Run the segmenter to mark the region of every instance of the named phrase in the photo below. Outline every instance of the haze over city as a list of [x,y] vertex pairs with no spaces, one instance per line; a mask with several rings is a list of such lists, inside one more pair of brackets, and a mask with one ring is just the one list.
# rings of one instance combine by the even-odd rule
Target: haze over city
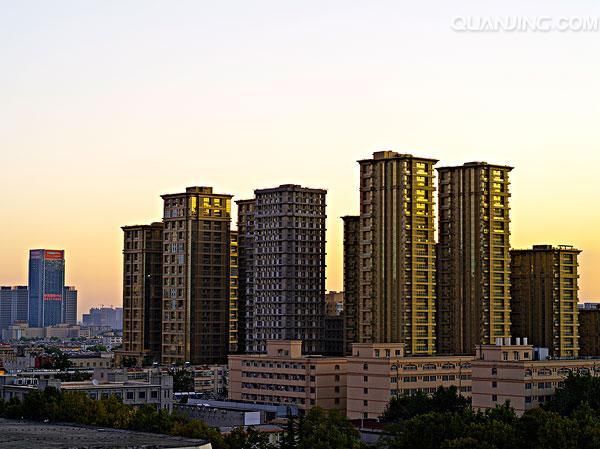
[[[511,165],[511,246],[520,249],[536,244],[570,244],[580,248],[580,300],[600,300],[600,256],[597,167],[600,162],[599,110],[600,42],[596,33],[458,33],[451,28],[453,18],[462,15],[536,15],[540,4],[507,1],[493,5],[464,0],[450,5],[428,2],[387,1],[368,4],[360,1],[304,2],[144,2],[59,2],[0,2],[0,54],[4,70],[0,71],[0,186],[1,192],[0,274],[4,284],[27,284],[27,251],[34,248],[66,249],[67,281],[80,291],[80,314],[93,305],[122,303],[122,226],[161,220],[161,194],[183,192],[186,186],[205,185],[240,199],[251,197],[253,190],[288,183],[327,189],[327,288],[342,289],[342,223],[339,216],[358,213],[358,159],[369,158],[374,151],[390,150],[439,159],[438,167],[475,160]],[[582,1],[544,3],[544,14],[554,17],[600,15],[600,5]]]

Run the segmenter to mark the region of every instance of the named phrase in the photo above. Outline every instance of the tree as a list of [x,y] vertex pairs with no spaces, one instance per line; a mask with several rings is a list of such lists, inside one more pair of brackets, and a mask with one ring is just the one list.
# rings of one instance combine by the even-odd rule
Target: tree
[[416,416],[432,412],[442,412],[455,413],[465,411],[470,407],[470,403],[468,399],[458,394],[458,390],[454,385],[448,388],[440,387],[430,396],[422,392],[418,392],[412,396],[397,396],[392,398],[381,418],[385,422],[395,422],[412,418]]
[[319,407],[314,407],[301,419],[298,425],[298,438],[297,449],[355,449],[361,446],[359,433],[345,416],[339,410],[331,410],[327,411]]
[[551,401],[544,407],[548,410],[558,413],[563,416],[571,416],[582,404],[587,403],[593,412],[600,412],[600,378],[592,377],[588,375],[570,374],[565,380],[563,386],[557,389],[555,394]]
[[193,376],[191,372],[185,369],[173,369],[169,371],[173,378],[173,388],[174,392],[190,392],[194,391],[194,381]]
[[287,419],[286,429],[282,440],[279,449],[296,449],[297,444],[296,421],[293,416],[289,415]]

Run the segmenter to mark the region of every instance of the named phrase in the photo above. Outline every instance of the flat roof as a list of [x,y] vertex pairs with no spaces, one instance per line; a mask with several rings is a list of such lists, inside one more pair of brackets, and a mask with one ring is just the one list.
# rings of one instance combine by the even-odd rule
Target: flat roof
[[95,427],[64,424],[48,424],[35,422],[0,419],[0,448],[27,449],[39,447],[50,448],[93,448],[97,449],[106,448],[143,448],[150,447],[159,449],[164,448],[197,448],[202,449],[210,447],[207,441],[203,440],[176,437],[165,435]]

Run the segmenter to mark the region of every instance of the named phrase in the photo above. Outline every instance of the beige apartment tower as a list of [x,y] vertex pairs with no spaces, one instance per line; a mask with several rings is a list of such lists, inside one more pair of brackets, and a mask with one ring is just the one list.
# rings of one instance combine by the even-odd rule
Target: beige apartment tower
[[360,218],[359,229],[360,263],[358,303],[356,309],[357,343],[404,343],[406,354],[433,354],[435,350],[435,252],[434,229],[435,208],[434,195],[435,188],[433,167],[437,161],[389,151],[373,153],[373,159],[360,160]]
[[532,249],[511,251],[512,333],[514,337],[529,337],[529,342],[535,346],[548,348],[552,357],[577,357],[579,352],[578,311],[578,255],[581,251],[570,246],[534,245]]
[[207,364],[222,363],[226,361],[230,340],[230,259],[231,253],[230,218],[231,195],[214,193],[212,187],[188,187],[184,193],[163,195],[164,206],[163,277],[163,299],[162,360],[164,364],[176,363]]
[[439,234],[437,278],[438,348],[439,353],[474,354],[477,345],[493,343],[497,337],[510,337],[510,312],[509,175],[511,167],[488,164],[484,162],[472,162],[459,166],[438,168],[439,180]]
[[162,257],[163,223],[157,222],[149,225],[127,226],[123,227],[124,237],[123,255],[124,259],[123,282],[123,346],[118,355],[119,360],[124,361],[138,365],[161,360],[161,327],[162,305]]

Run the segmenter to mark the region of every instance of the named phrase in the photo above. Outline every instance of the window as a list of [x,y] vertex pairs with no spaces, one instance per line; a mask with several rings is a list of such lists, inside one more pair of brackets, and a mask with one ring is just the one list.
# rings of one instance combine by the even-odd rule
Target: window
[[364,400],[363,402],[363,406],[368,406],[368,400]]
[[497,383],[498,382],[494,381],[492,383],[492,388],[497,388]]
[[363,391],[364,394],[368,394],[368,388],[364,388]]
[[368,376],[363,376],[363,380],[364,382],[368,382]]
[[497,395],[492,395],[492,400],[493,402],[497,402]]
[[134,393],[132,392],[127,392],[126,394],[126,398],[129,400],[133,400],[134,398]]

